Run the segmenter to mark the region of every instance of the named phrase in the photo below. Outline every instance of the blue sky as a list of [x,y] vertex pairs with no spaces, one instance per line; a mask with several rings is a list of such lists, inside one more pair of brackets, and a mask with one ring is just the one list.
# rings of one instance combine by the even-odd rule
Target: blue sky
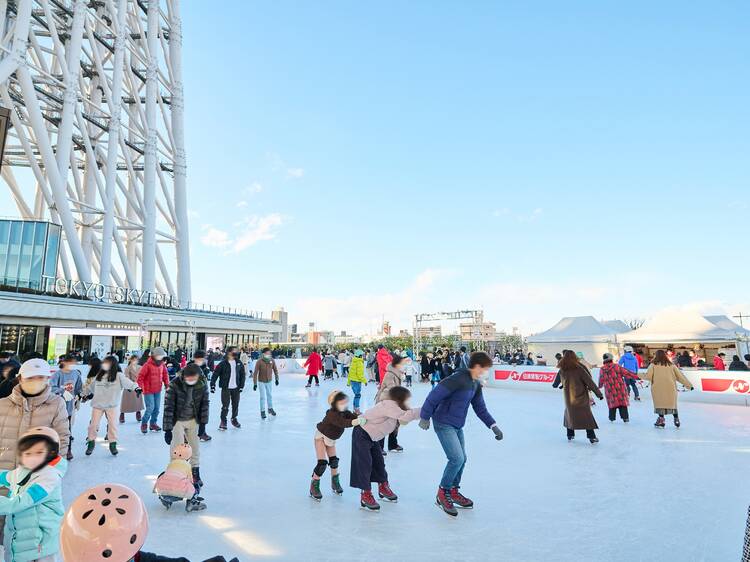
[[265,309],[284,305],[295,322],[316,321],[321,328],[361,332],[374,328],[381,315],[405,329],[413,312],[483,307],[499,327],[547,328],[562,315],[591,314],[600,318],[646,316],[667,305],[749,313],[747,232],[750,137],[748,36],[744,27],[750,8],[746,2],[396,2],[226,2],[220,11],[213,2],[183,2],[185,76],[194,298],[201,301]]

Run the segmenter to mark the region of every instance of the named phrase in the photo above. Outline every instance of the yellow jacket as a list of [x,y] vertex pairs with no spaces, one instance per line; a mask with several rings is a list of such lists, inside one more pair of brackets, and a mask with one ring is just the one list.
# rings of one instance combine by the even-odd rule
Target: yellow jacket
[[364,360],[360,357],[356,357],[355,355],[352,359],[347,380],[347,385],[349,385],[353,382],[357,382],[367,384],[367,379],[365,375]]

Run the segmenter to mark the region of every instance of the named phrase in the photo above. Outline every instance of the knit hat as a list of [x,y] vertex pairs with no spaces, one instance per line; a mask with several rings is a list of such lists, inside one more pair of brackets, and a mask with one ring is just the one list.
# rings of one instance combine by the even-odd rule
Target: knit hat
[[163,347],[155,347],[151,352],[151,356],[156,358],[157,357],[162,357],[162,358],[166,356],[166,353]]
[[364,351],[361,349],[357,349],[354,351],[354,355],[357,357],[361,357],[364,355]]
[[19,372],[22,379],[39,376],[43,376],[50,377],[51,375],[49,364],[44,360],[40,358],[26,360],[21,366]]
[[612,354],[610,353],[604,353],[603,356],[603,361],[613,361],[614,358]]

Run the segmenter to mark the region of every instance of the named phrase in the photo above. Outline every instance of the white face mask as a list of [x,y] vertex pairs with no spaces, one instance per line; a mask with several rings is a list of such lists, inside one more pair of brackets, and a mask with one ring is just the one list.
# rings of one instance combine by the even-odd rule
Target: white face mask
[[38,444],[21,453],[20,463],[23,467],[29,470],[34,470],[41,466],[48,457],[48,452],[47,447],[39,444]]
[[404,408],[409,409],[411,409],[411,405],[410,400],[408,400],[404,402]]
[[185,384],[192,386],[198,383],[198,378],[197,378],[193,380],[184,379]]
[[337,406],[337,410],[340,412],[342,412],[346,411],[348,407],[348,403],[339,403]]

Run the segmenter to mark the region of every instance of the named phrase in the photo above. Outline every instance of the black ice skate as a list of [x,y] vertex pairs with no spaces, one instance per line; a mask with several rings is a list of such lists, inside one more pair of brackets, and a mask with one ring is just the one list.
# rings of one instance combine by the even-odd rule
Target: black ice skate
[[271,416],[275,416],[277,415],[273,408],[270,408],[269,406],[268,412]]
[[310,497],[317,501],[321,501],[323,496],[320,490],[320,480],[312,479],[310,486],[309,493]]
[[186,501],[186,512],[201,511],[207,508],[206,504],[202,502],[200,498],[194,497]]
[[267,416],[265,411],[261,410],[260,415],[261,415],[261,419],[265,420]]

